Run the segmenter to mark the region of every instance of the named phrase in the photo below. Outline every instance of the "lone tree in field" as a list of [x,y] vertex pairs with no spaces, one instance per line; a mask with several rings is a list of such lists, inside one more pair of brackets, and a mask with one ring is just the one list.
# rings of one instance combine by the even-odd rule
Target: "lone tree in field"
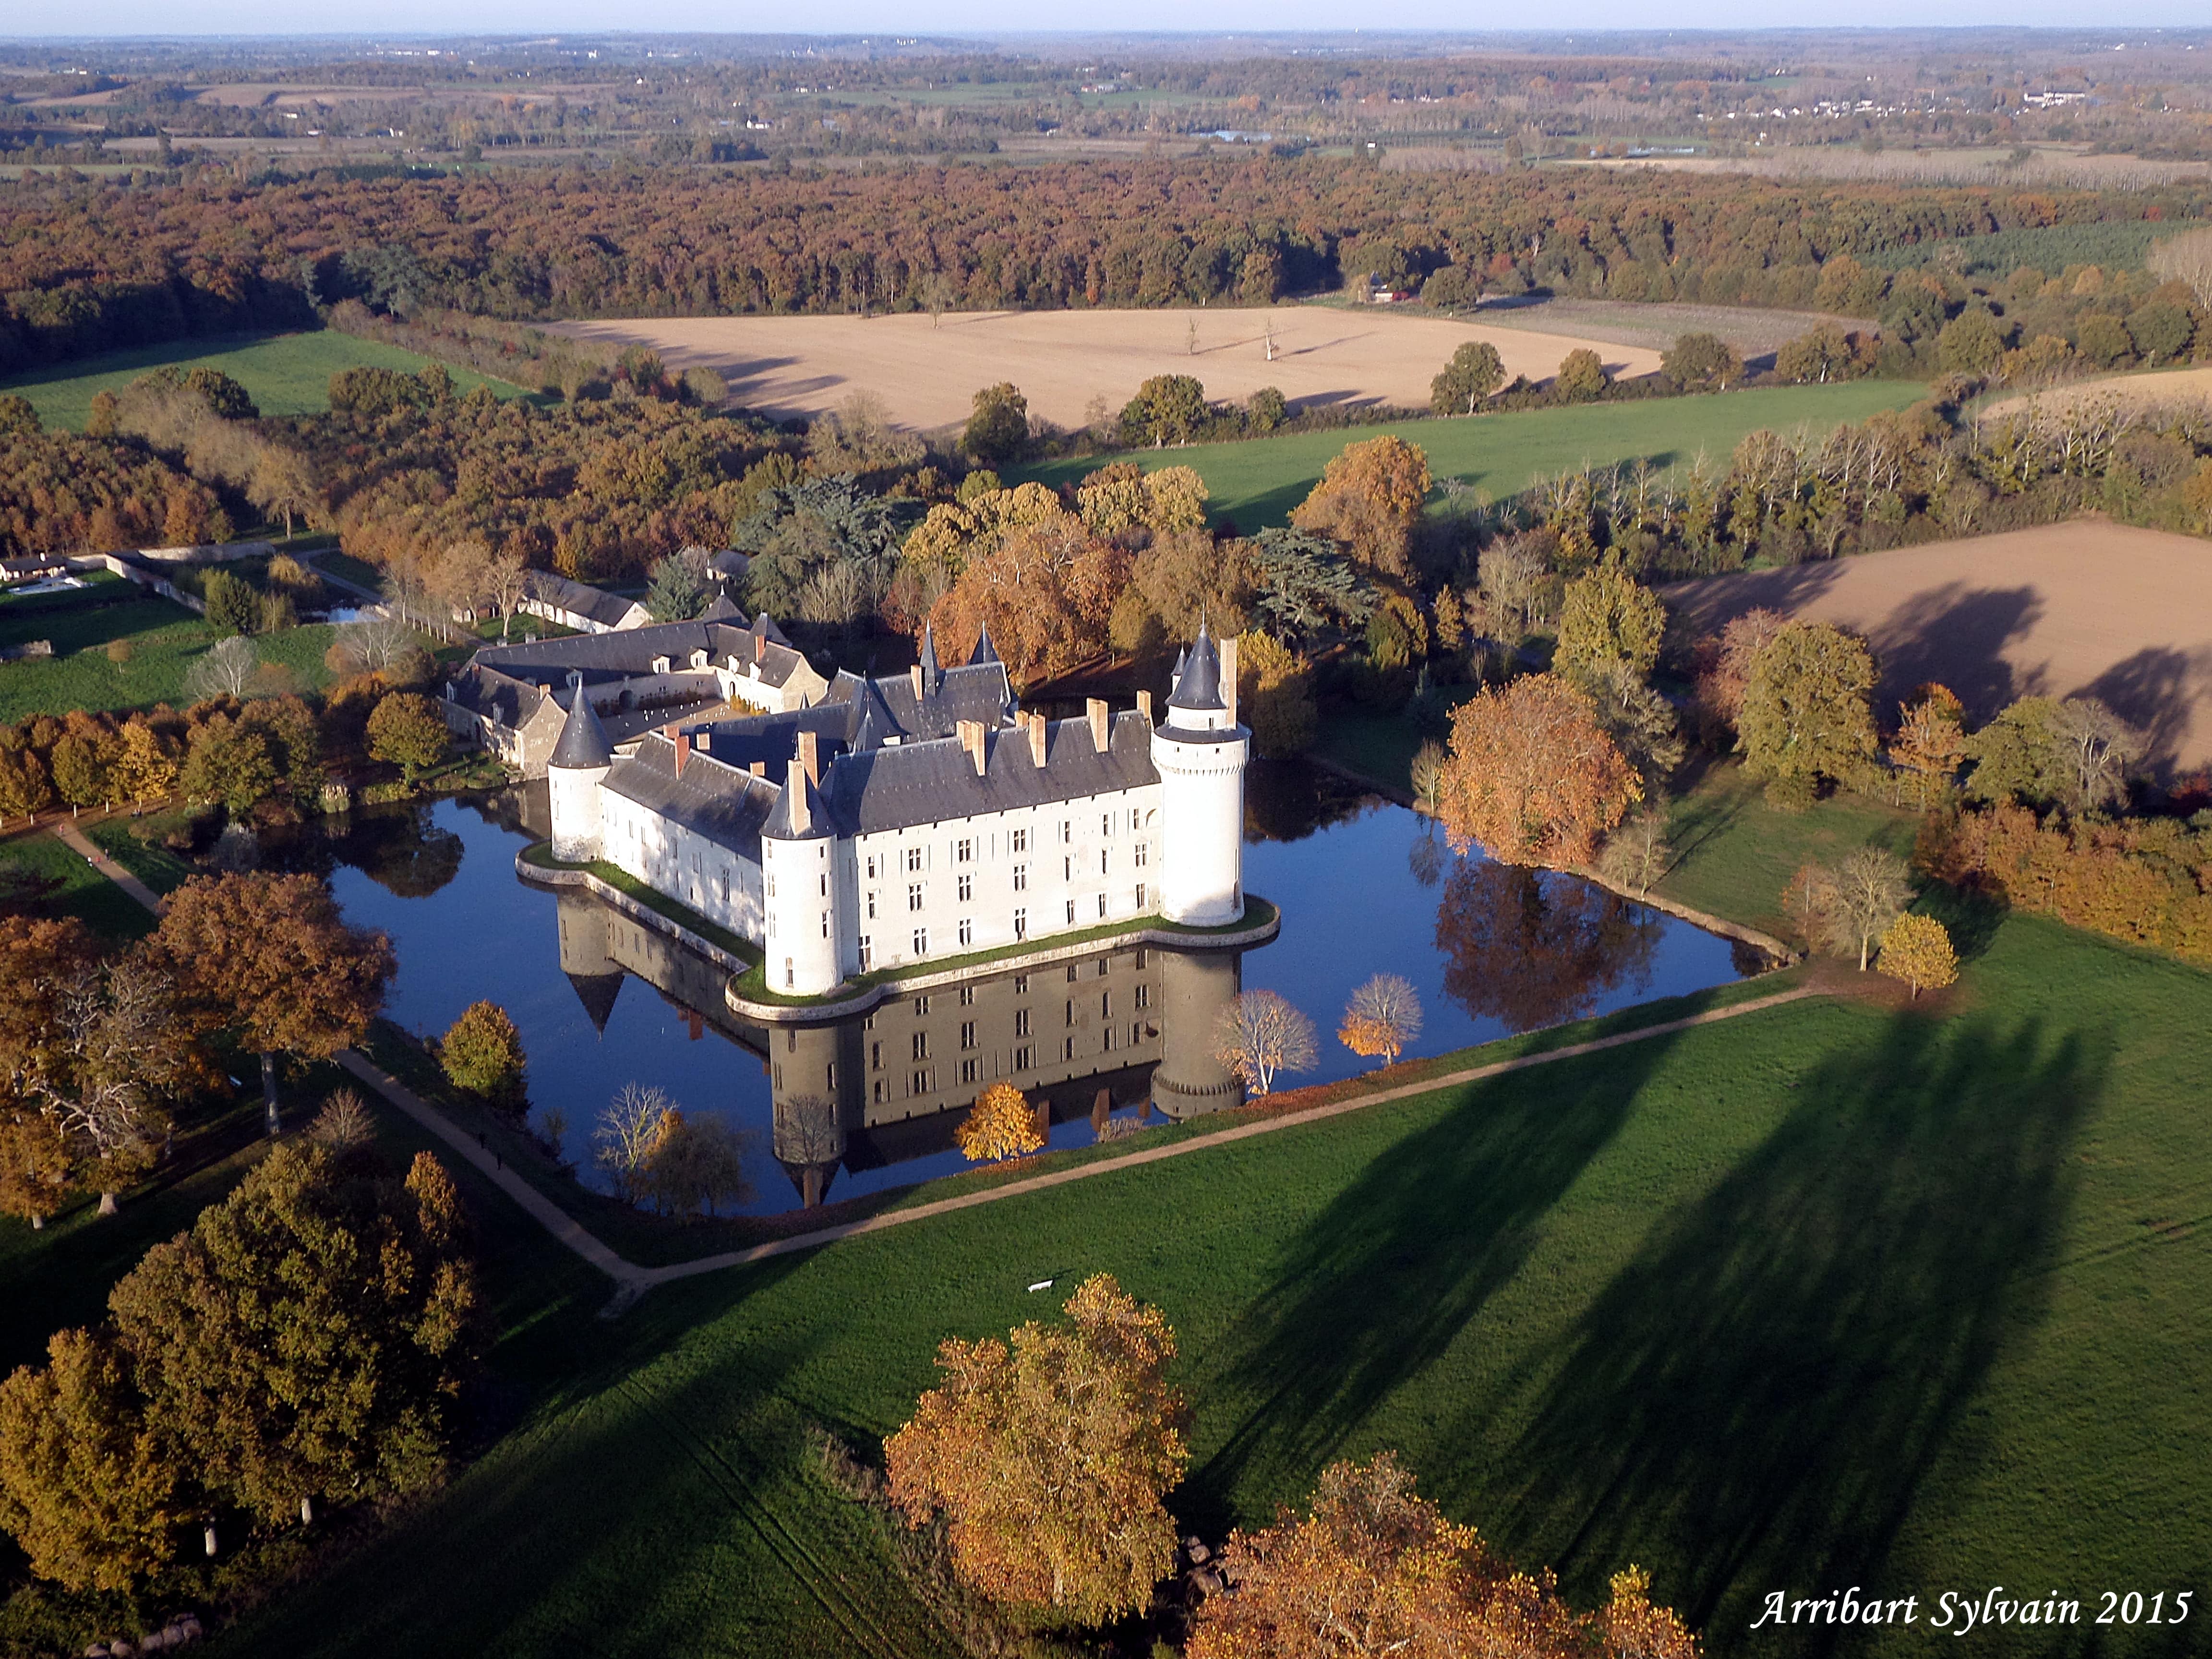
[[1802,810],[1813,803],[1820,779],[1846,779],[1872,757],[1877,746],[1869,698],[1875,676],[1871,654],[1863,641],[1828,624],[1796,622],[1785,624],[1753,658],[1736,720],[1741,747],[1753,774],[1768,779],[1768,800],[1787,810]]
[[1882,937],[1878,967],[1883,975],[1908,982],[1915,1000],[1923,988],[1939,989],[1954,983],[1958,975],[1957,960],[1948,933],[1941,922],[1931,917],[1907,913],[1898,917]]
[[1505,371],[1497,348],[1488,342],[1470,341],[1461,343],[1443,371],[1431,382],[1431,410],[1437,416],[1472,415],[1480,402],[1492,395],[1505,380]]
[[526,1057],[518,1030],[503,1008],[488,1000],[477,1000],[462,1012],[437,1046],[439,1060],[447,1079],[458,1086],[477,1095],[501,1109],[512,1112],[526,1109]]
[[275,1059],[279,1052],[323,1060],[359,1040],[380,1008],[396,963],[387,936],[346,924],[325,884],[309,874],[280,875],[264,872],[195,878],[168,896],[149,950],[209,1023],[235,1030],[243,1047],[260,1056],[268,1133],[274,1137],[281,1128]]
[[1591,401],[1601,397],[1611,380],[1600,355],[1586,348],[1579,348],[1567,354],[1559,365],[1554,382],[1555,393],[1561,398],[1575,402]]
[[1174,1334],[1158,1310],[1139,1304],[1108,1274],[1088,1279],[1065,1304],[1069,1323],[1021,1325],[1008,1341],[945,1340],[936,1357],[945,1382],[920,1398],[914,1417],[885,1443],[890,1496],[916,1528],[944,1515],[954,1570],[974,1589],[999,1603],[1048,1609],[1085,1624],[1099,1624],[1141,1609],[1173,1564],[1176,1531],[1163,1501],[1188,1464],[1186,1406],[1164,1374],[1176,1351]]
[[975,1102],[967,1116],[955,1131],[955,1139],[963,1155],[972,1162],[990,1162],[1027,1154],[1044,1146],[1044,1138],[1036,1130],[1036,1112],[1019,1089],[1004,1081],[992,1084]]
[[1346,1047],[1363,1057],[1380,1056],[1385,1066],[1395,1064],[1401,1053],[1422,1030],[1422,1007],[1414,986],[1401,975],[1382,973],[1375,975],[1356,989],[1348,1003],[1338,1037]]
[[1414,1655],[1455,1659],[1510,1653],[1522,1659],[1696,1659],[1698,1645],[1676,1615],[1649,1602],[1649,1577],[1633,1566],[1613,1577],[1609,1603],[1596,1614],[1578,1613],[1562,1599],[1549,1570],[1531,1576],[1497,1556],[1473,1528],[1453,1524],[1433,1503],[1417,1496],[1412,1474],[1385,1451],[1364,1465],[1340,1462],[1322,1472],[1306,1516],[1283,1509],[1269,1528],[1233,1531],[1223,1558],[1225,1587],[1201,1601],[1185,1651],[1188,1659],[1316,1659],[1317,1656]]
[[437,764],[444,757],[451,733],[434,700],[416,692],[393,692],[380,700],[366,724],[368,750],[373,758],[402,767],[404,781],[411,787],[421,772]]
[[1641,789],[1634,771],[1613,740],[1600,729],[1588,700],[1559,677],[1547,674],[1524,677],[1502,688],[1486,688],[1456,709],[1440,799],[1441,815],[1455,849],[1480,843],[1494,860],[1510,864],[1564,866],[1586,862],[1600,837],[1617,825]]
[[1245,991],[1220,1012],[1214,1031],[1216,1056],[1258,1094],[1267,1095],[1278,1073],[1309,1071],[1318,1060],[1317,1037],[1311,1020],[1272,989]]

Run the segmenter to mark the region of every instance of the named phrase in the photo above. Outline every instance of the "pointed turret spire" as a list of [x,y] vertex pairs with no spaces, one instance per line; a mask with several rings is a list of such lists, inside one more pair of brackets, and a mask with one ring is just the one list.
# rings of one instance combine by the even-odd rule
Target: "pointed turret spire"
[[987,623],[981,629],[977,643],[969,660],[969,666],[998,665],[1002,660],[989,638]]
[[1169,701],[1169,708],[1197,711],[1225,710],[1219,687],[1219,659],[1206,626],[1202,623],[1198,636],[1178,670]]
[[571,690],[571,706],[548,763],[550,767],[579,769],[605,768],[613,763],[614,748],[585,690],[582,672],[571,670],[568,678]]
[[942,672],[934,642],[933,628],[926,623],[924,638],[921,645],[920,661],[923,696],[935,696],[939,688],[942,678]]

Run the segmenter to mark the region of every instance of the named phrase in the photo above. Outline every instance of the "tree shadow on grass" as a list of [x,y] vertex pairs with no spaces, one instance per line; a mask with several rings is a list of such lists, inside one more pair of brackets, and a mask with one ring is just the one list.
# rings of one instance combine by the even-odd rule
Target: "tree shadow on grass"
[[1544,1216],[1615,1133],[1671,1042],[1658,1038],[1462,1091],[1466,1103],[1382,1152],[1300,1234],[1282,1259],[1274,1281],[1223,1339],[1215,1396],[1249,1402],[1223,1447],[1193,1473],[1176,1506],[1186,1521],[1216,1536],[1233,1521],[1231,1494],[1242,1489],[1302,1496],[1317,1468],[1343,1453],[1379,1405],[1443,1354],[1527,1260]]
[[1509,1463],[1524,1486],[1499,1509],[1515,1548],[1553,1562],[1583,1595],[1632,1559],[1653,1569],[1658,1594],[1723,1646],[1737,1645],[1767,1590],[1861,1587],[1900,1595],[1920,1587],[1889,1584],[1887,1557],[1926,1474],[1969,1429],[1963,1419],[2005,1346],[2038,1322],[2072,1188],[2069,1153],[2108,1073],[2107,1047],[2096,1037],[1986,1019],[1937,1024],[1905,1014],[1805,1077],[1794,1112],[1701,1201],[1666,1221],[1539,1367],[1551,1374]]

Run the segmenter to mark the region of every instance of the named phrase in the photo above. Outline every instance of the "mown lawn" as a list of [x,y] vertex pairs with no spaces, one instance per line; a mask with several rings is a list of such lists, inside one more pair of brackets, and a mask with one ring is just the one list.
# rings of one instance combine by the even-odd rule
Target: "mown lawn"
[[[1600,467],[1644,459],[1659,469],[1688,465],[1702,452],[1723,469],[1736,442],[1755,429],[1805,430],[1816,436],[1881,410],[1905,407],[1925,392],[1917,383],[1865,380],[1836,386],[1764,388],[1713,395],[1518,412],[1296,434],[1249,441],[1134,452],[1121,457],[1147,467],[1189,465],[1206,480],[1216,520],[1229,518],[1246,532],[1284,522],[1346,445],[1391,432],[1425,449],[1437,479],[1455,478],[1497,500],[1583,463]],[[1073,483],[1104,463],[1095,457],[1018,469],[1015,476],[1058,484]]]
[[[0,665],[0,723],[36,714],[62,714],[71,709],[125,710],[165,702],[180,706],[187,700],[183,684],[191,663],[221,635],[204,620],[181,606],[118,581],[83,589],[81,603],[65,607],[32,608],[27,601],[0,605],[0,646],[45,638],[53,643],[54,657]],[[262,660],[287,665],[301,689],[320,689],[330,678],[322,660],[335,635],[329,624],[310,624],[254,638]],[[120,663],[109,659],[106,647],[118,639],[128,642],[128,655]]]
[[[1858,1584],[1889,1595],[1991,1585],[2190,1587],[2212,1557],[2212,1463],[2201,1457],[2212,1153],[2201,1133],[2201,1079],[2212,1059],[2212,976],[2033,920],[2013,920],[1987,939],[1952,1000],[1902,1012],[1824,999],[1453,1090],[655,1291],[568,1372],[568,1385],[418,1516],[228,1638],[222,1654],[927,1654],[942,1649],[892,1577],[867,1520],[830,1498],[806,1469],[799,1433],[812,1419],[870,1446],[907,1414],[941,1335],[993,1333],[1044,1311],[1083,1273],[1108,1269],[1172,1318],[1195,1414],[1194,1467],[1175,1504],[1182,1523],[1212,1536],[1303,1495],[1328,1460],[1397,1447],[1446,1507],[1589,1599],[1621,1562],[1639,1560],[1720,1654],[1815,1651],[1824,1644],[1747,1633],[1765,1589]],[[2185,1629],[2157,1650],[2195,1650]]]
[[[18,392],[30,399],[47,429],[84,430],[93,398],[101,391],[119,392],[135,378],[155,368],[209,366],[228,374],[244,386],[264,416],[320,414],[328,410],[328,380],[337,371],[356,366],[382,367],[414,374],[433,361],[416,353],[331,330],[266,336],[188,340],[73,361],[42,371],[0,380],[0,391]],[[504,398],[524,395],[520,387],[449,364],[454,386],[464,392],[483,384]]]

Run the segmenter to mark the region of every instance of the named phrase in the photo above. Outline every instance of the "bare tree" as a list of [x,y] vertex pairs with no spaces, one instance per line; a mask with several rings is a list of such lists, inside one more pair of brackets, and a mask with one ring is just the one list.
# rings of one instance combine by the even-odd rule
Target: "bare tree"
[[387,671],[418,645],[416,631],[398,616],[371,611],[338,627],[333,646],[357,672]]
[[1386,1066],[1393,1063],[1422,1030],[1423,1012],[1418,994],[1410,981],[1396,974],[1377,973],[1358,988],[1348,1002],[1339,1038],[1358,1054],[1380,1056]]
[[2063,745],[2074,774],[2068,806],[2075,812],[2094,810],[2115,802],[2124,794],[2127,767],[2141,757],[2146,746],[2142,736],[2098,699],[2073,697],[2061,703],[2054,733]]
[[524,556],[519,552],[510,550],[491,553],[486,562],[484,573],[485,592],[498,609],[502,618],[501,639],[509,636],[512,617],[529,590],[529,569]]
[[1477,582],[1486,617],[1510,644],[1529,634],[1544,631],[1557,611],[1562,585],[1543,555],[1518,538],[1499,540],[1480,554]]
[[243,697],[259,666],[258,652],[250,638],[234,635],[220,640],[189,666],[183,684],[187,696],[197,702],[222,696]]
[[1271,990],[1245,991],[1220,1012],[1214,1031],[1217,1057],[1261,1095],[1268,1094],[1277,1073],[1310,1070],[1318,1060],[1316,1030],[1310,1020],[1279,994]]
[[1620,886],[1632,888],[1640,896],[1647,893],[1653,880],[1671,864],[1674,853],[1664,838],[1668,809],[1663,794],[1651,797],[1606,841],[1599,866],[1602,874]]
[[1874,946],[1904,911],[1911,896],[1905,862],[1884,848],[1865,846],[1847,855],[1831,872],[1824,914],[1820,919],[1822,933],[1832,948],[1846,956],[1856,948],[1860,971],[1866,972]]
[[1435,812],[1445,775],[1445,750],[1432,739],[1423,743],[1413,756],[1410,769],[1410,779],[1416,799],[1429,812]]
[[183,1087],[193,1072],[193,1048],[178,1037],[176,997],[169,978],[136,953],[105,969],[88,965],[60,995],[58,1030],[40,1065],[21,1070],[15,1081],[78,1152],[90,1161],[100,1194],[100,1213],[114,1213],[118,1190],[153,1164],[169,1125],[164,1099]]
[[307,516],[320,506],[310,464],[301,453],[280,445],[264,443],[252,458],[245,488],[248,499],[265,514],[282,515],[288,540],[292,536],[295,516]]
[[672,1101],[662,1088],[627,1083],[602,1110],[593,1133],[596,1163],[609,1174],[620,1196],[626,1201],[635,1203],[647,1195],[652,1160],[660,1139],[664,1116],[674,1109]]
[[431,566],[428,573],[431,589],[438,599],[473,622],[480,611],[490,605],[489,582],[490,550],[483,542],[471,538],[449,544]]

